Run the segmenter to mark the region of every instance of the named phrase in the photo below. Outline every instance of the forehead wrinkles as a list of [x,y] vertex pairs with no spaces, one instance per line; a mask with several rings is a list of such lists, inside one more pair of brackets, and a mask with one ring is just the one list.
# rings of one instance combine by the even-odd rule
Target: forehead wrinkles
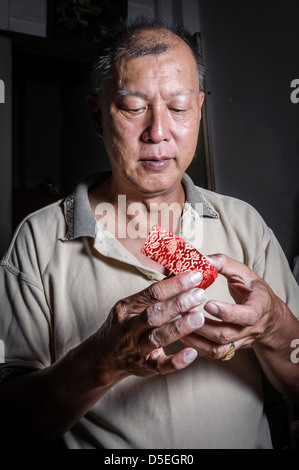
[[120,76],[121,68],[126,66],[126,59],[134,58],[140,58],[146,56],[153,56],[157,57],[165,54],[176,48],[179,44],[184,42],[172,32],[162,28],[157,27],[153,28],[144,28],[141,30],[136,30],[126,41],[122,47],[118,49],[118,53],[115,57],[113,68],[113,74]]
[[134,57],[122,56],[117,62],[113,76],[113,85],[114,90],[124,88],[133,84],[133,86],[153,81],[153,85],[158,83],[161,78],[161,85],[165,80],[165,83],[182,79],[184,82],[181,86],[190,87],[194,86],[195,80],[197,87],[198,76],[196,64],[191,53],[186,45],[181,44],[164,54],[145,56],[147,57]]
[[165,62],[159,62],[158,58],[153,57],[151,61],[145,60],[141,58],[129,60],[125,59],[120,63],[115,78],[115,86],[120,89],[132,86],[142,86],[149,83],[153,85],[169,81],[175,81],[182,75],[182,71],[178,64]]

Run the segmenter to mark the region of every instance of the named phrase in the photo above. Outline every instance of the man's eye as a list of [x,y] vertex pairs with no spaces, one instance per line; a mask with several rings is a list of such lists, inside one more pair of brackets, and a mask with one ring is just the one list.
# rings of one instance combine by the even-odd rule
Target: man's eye
[[172,111],[177,114],[182,114],[186,112],[186,109],[172,108],[171,107],[171,111]]
[[121,106],[120,109],[125,112],[131,114],[135,115],[140,114],[148,109],[146,108],[148,107],[131,108],[123,106]]
[[136,114],[141,112],[147,108],[136,108],[134,109],[128,109],[128,111],[132,112],[130,113],[134,113]]

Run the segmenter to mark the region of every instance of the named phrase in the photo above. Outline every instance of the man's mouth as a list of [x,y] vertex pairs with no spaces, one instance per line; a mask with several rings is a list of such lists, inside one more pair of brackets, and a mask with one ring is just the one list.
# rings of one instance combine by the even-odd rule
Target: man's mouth
[[174,158],[166,156],[161,156],[163,157],[150,157],[142,158],[140,159],[141,163],[147,167],[148,169],[155,170],[162,170],[170,165]]

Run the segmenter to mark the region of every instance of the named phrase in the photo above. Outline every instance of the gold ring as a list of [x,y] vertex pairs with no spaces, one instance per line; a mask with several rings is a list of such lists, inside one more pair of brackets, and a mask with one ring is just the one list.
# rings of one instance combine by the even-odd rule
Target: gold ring
[[224,358],[220,359],[223,361],[227,361],[231,359],[235,356],[235,352],[236,350],[234,342],[232,342],[231,341],[229,350],[227,354]]

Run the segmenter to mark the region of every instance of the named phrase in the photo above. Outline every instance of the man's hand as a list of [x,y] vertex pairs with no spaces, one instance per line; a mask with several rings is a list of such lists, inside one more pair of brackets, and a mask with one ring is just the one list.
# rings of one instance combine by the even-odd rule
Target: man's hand
[[291,401],[299,403],[299,382],[298,365],[291,362],[291,350],[290,346],[294,338],[299,338],[299,322],[281,299],[276,296],[267,283],[246,266],[231,259],[224,255],[219,254],[208,257],[220,274],[227,278],[229,291],[236,303],[231,304],[215,300],[207,302],[204,308],[207,312],[222,321],[216,321],[206,318],[205,323],[202,328],[188,335],[181,339],[183,344],[194,348],[201,355],[211,359],[220,359],[226,356],[230,348],[230,343],[234,342],[236,349],[251,345],[265,374],[277,390]]
[[221,359],[229,352],[230,342],[234,342],[236,349],[241,348],[256,342],[263,341],[270,343],[282,324],[285,308],[282,301],[275,296],[269,285],[245,265],[219,254],[210,256],[209,259],[221,275],[227,278],[229,291],[236,303],[232,304],[215,300],[207,302],[204,309],[222,322],[206,319],[205,324],[201,329],[185,337],[181,340],[186,346],[190,346],[196,349],[200,355],[213,359]]
[[129,375],[146,376],[157,374],[164,374],[187,367],[196,357],[198,353],[192,348],[188,347],[172,355],[167,356],[163,348],[202,327],[204,320],[203,314],[194,310],[206,300],[204,290],[195,287],[202,281],[202,273],[196,272],[183,274],[163,280],[138,293],[119,301],[112,309],[106,321],[92,339],[92,359],[98,371],[98,381],[101,386],[115,383]]

